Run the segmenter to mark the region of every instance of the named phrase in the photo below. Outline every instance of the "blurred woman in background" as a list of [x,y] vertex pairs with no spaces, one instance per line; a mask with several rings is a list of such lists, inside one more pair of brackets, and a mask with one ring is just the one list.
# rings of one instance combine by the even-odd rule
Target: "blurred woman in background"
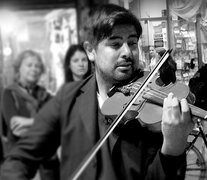
[[[44,72],[45,68],[41,57],[38,53],[32,50],[28,50],[21,52],[14,64],[15,79],[13,84],[4,89],[2,97],[1,106],[2,117],[4,146],[4,154],[8,153],[20,138],[26,138],[27,134],[34,122],[34,117],[41,107],[52,97],[45,88],[38,85],[40,78]],[[59,161],[56,155],[48,154],[48,160],[43,162],[39,168],[40,172],[41,180],[59,180]]]
[[156,65],[158,61],[158,55],[154,46],[149,46],[149,65],[150,71],[153,70],[153,69]]
[[65,78],[65,82],[77,81],[85,78],[91,74],[92,70],[91,64],[84,49],[82,45],[78,44],[76,45],[74,44],[73,46],[72,44],[66,53],[64,64],[64,70]]

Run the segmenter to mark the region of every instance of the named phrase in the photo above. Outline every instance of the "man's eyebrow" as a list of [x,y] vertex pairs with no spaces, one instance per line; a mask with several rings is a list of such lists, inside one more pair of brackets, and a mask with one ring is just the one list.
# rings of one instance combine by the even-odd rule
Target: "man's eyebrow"
[[110,40],[118,39],[122,39],[122,37],[118,36],[110,36],[109,39]]
[[132,34],[134,35],[130,35],[129,38],[135,38],[139,39],[139,36],[136,34]]
[[[113,35],[109,37],[109,40],[122,39],[122,37],[120,36],[113,36]],[[134,35],[131,35],[127,38],[135,38],[139,39],[139,36],[136,34],[132,34]]]

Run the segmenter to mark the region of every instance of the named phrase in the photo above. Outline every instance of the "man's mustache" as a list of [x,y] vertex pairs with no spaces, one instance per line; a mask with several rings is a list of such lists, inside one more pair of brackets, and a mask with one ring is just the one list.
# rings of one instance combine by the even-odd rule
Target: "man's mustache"
[[126,58],[122,60],[117,62],[116,65],[117,66],[125,66],[134,64],[134,59],[130,58]]

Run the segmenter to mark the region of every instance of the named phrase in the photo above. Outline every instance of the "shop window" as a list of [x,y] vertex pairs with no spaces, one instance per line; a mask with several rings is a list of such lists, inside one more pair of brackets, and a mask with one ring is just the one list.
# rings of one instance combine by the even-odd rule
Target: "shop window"
[[162,47],[166,49],[168,49],[167,32],[167,21],[165,20],[152,20],[148,19],[143,21],[141,21],[141,26],[142,24],[143,31],[141,39],[142,48],[144,52],[145,56],[146,71],[147,70],[149,70],[150,59],[149,56],[149,46],[154,46],[155,48]]
[[194,22],[187,21],[181,18],[176,18],[172,20],[173,35],[174,41],[174,46],[173,57],[177,64],[177,76],[178,80],[182,81],[187,84],[188,84],[189,80],[194,74],[197,70],[198,69],[197,50],[196,30]]
[[205,64],[207,64],[207,2],[206,3],[206,9],[205,14],[206,16],[203,15],[204,13],[202,15],[202,18],[200,22],[200,31],[201,39],[200,37],[201,41],[201,46],[202,50],[201,48],[202,56],[202,62]]
[[142,26],[143,30],[143,35],[144,39],[143,40],[143,45],[146,46],[152,45],[156,47],[162,47],[166,48],[168,47],[167,36],[167,25],[166,21],[161,21],[163,20],[158,21],[154,21],[146,20],[145,21],[141,21]]

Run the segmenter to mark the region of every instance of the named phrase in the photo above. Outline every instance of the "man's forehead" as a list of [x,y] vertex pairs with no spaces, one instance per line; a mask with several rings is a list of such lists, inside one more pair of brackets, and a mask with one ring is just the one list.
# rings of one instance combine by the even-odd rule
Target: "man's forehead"
[[131,37],[138,38],[138,35],[136,30],[134,26],[132,25],[124,24],[122,25],[115,25],[113,29],[112,30],[111,36],[108,38],[110,39],[126,37],[129,38]]

